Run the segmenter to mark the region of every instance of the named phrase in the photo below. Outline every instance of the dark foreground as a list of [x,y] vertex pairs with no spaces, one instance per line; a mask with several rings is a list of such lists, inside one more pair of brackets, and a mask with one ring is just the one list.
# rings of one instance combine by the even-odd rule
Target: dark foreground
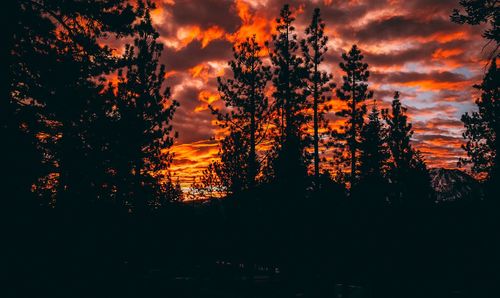
[[11,214],[12,226],[7,253],[6,297],[314,297],[427,298],[460,297],[481,298],[500,297],[498,286],[499,258],[498,207],[489,201],[464,201],[421,206],[363,206],[350,200],[311,198],[305,203],[290,200],[287,204],[266,203],[264,209],[257,199],[248,200],[244,198],[176,205],[138,215],[124,212],[110,205],[99,204],[76,209],[24,208],[22,213]]

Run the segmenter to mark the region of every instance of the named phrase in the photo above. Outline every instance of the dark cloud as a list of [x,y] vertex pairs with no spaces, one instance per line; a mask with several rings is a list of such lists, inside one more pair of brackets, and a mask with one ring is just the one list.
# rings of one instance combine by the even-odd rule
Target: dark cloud
[[190,143],[202,140],[206,140],[212,138],[215,133],[214,127],[211,125],[211,121],[212,117],[209,111],[206,110],[201,112],[197,112],[187,111],[185,107],[180,107],[176,115],[176,120],[173,121],[174,129],[179,132],[179,136],[178,143]]
[[406,106],[409,115],[413,117],[430,117],[428,116],[434,117],[437,115],[445,115],[445,117],[453,117],[457,110],[455,106],[448,104],[439,103],[435,105],[424,107],[417,107],[413,105],[409,105],[403,101],[403,105]]
[[440,1],[432,0],[422,0],[404,1],[404,0],[400,2],[402,8],[412,11],[415,15],[422,16],[430,17],[437,16],[442,16],[447,17],[451,14],[453,9],[459,7],[458,0],[438,0]]
[[426,122],[428,127],[434,128],[437,127],[452,128],[463,127],[463,124],[460,120],[456,119],[449,119],[435,118],[437,119],[428,120],[430,121]]
[[413,128],[420,134],[443,135],[457,134],[455,133],[463,128],[463,124],[460,120],[456,119],[446,118],[438,118],[440,117],[425,121],[413,121]]
[[415,47],[408,49],[383,53],[372,53],[368,51],[364,51],[364,56],[366,57],[366,61],[371,65],[378,66],[387,66],[400,65],[409,62],[415,62],[424,60],[431,60],[433,53],[440,48],[444,48],[435,42],[431,42],[429,43],[425,43]]
[[473,98],[470,91],[466,90],[459,90],[461,91],[453,90],[440,90],[433,96],[433,100],[436,101],[443,101],[461,103],[471,102],[471,98]]
[[[202,90],[213,89],[213,86],[203,86],[203,88],[199,88],[192,86],[179,86],[173,89],[173,97],[180,102],[180,106],[176,112],[173,123],[176,130],[180,132],[178,141],[182,143],[189,143],[208,139],[214,136],[214,129],[216,128],[211,125],[211,121],[213,118],[209,110],[195,111],[196,107],[200,106],[202,103],[199,99],[199,94]],[[186,78],[185,80],[190,80]]]
[[179,132],[179,137],[178,141],[181,143],[190,143],[202,140],[207,140],[214,136],[215,131],[213,126],[211,124],[212,116],[208,110],[197,112],[194,111],[185,104],[190,102],[190,100],[185,100],[183,105],[181,104],[176,113],[173,123],[175,130]]
[[[406,39],[418,37],[430,37],[438,32],[447,33],[460,29],[459,25],[453,24],[447,19],[442,19],[442,18],[427,20],[415,19],[410,16],[392,16],[385,19],[377,20],[369,23],[354,33],[355,38],[364,42],[382,42],[387,40],[400,39]],[[344,31],[350,29],[346,28]]]
[[440,134],[423,134],[419,135],[415,138],[421,141],[440,141],[444,143],[459,141],[462,140],[458,137]]
[[189,86],[185,87],[182,87],[182,89],[178,90],[179,88],[175,89],[174,96],[181,104],[183,108],[188,111],[192,111],[197,106],[199,102],[198,99],[198,95],[201,90],[201,89],[194,87]]
[[234,9],[234,1],[228,0],[206,0],[200,1],[176,0],[174,5],[164,5],[164,8],[169,11],[172,19],[168,22],[173,23],[177,26],[183,26],[196,24],[205,29],[212,26],[217,26],[223,29],[227,32],[233,32],[242,23]]
[[[383,1],[369,1],[372,3],[362,3],[355,5],[332,5],[320,7],[322,13],[322,17],[327,25],[336,28],[345,26],[349,24],[354,20],[359,19],[366,15],[369,11],[375,8],[376,3],[383,3]],[[312,14],[312,12],[315,6],[311,4],[306,11],[307,13],[300,19],[308,23]]]
[[428,80],[438,82],[461,82],[469,80],[462,74],[446,71],[438,72],[440,71],[434,71],[426,73],[422,72],[392,72],[388,73],[374,72],[370,75],[374,80],[378,82],[389,83],[402,83],[422,81],[426,81]]
[[214,40],[208,44],[205,48],[202,48],[201,42],[197,41],[190,42],[185,48],[178,50],[172,48],[166,47],[162,55],[162,60],[169,70],[184,71],[189,69],[203,62],[214,60],[230,60],[232,53],[232,44],[225,40]]

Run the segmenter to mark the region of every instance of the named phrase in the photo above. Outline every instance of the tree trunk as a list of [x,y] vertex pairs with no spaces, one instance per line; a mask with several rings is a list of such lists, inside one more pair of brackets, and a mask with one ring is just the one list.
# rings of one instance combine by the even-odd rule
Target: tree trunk
[[[316,81],[314,84],[314,101],[313,105],[314,115],[313,114],[314,120],[314,172],[316,187],[318,187],[319,181],[319,137],[318,128],[319,124],[318,113],[318,96],[319,98],[318,91],[318,84]],[[317,64],[315,64],[315,74],[317,74]]]
[[355,86],[355,81],[354,74],[353,72],[352,79],[352,112],[351,135],[351,147],[350,145],[351,153],[351,178],[350,176],[351,188],[355,182],[356,178],[356,144],[356,110]]
[[250,189],[254,188],[256,180],[257,171],[256,154],[256,146],[255,133],[256,129],[255,116],[255,98],[252,92],[251,104],[251,108],[250,137],[250,141],[249,164],[249,187]]

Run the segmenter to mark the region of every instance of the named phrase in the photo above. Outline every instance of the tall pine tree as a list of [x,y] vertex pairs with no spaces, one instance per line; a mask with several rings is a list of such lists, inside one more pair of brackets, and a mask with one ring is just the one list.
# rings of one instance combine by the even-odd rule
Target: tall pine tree
[[372,109],[368,116],[368,121],[363,127],[361,134],[360,151],[359,180],[358,184],[353,186],[353,190],[358,198],[364,201],[366,206],[373,206],[373,204],[381,205],[386,201],[387,187],[387,181],[386,177],[389,155],[386,140],[386,130],[380,116],[380,112],[374,100]]
[[343,131],[341,135],[345,141],[348,149],[350,165],[350,180],[351,186],[355,184],[358,178],[358,161],[360,136],[363,126],[366,109],[365,100],[369,99],[373,96],[373,92],[368,90],[368,86],[367,81],[369,77],[368,64],[363,62],[364,57],[356,45],[353,45],[351,49],[348,53],[343,53],[342,57],[344,61],[339,64],[341,69],[346,73],[343,76],[343,84],[337,91],[337,96],[342,100],[346,102],[347,107],[337,113],[339,116],[348,117],[346,125],[342,126]]
[[422,205],[429,203],[432,192],[429,173],[419,151],[415,150],[411,144],[411,138],[413,134],[412,125],[408,121],[406,113],[406,108],[401,105],[400,96],[399,92],[395,92],[394,99],[392,102],[391,111],[387,110],[383,110],[383,115],[387,125],[387,142],[391,160],[389,171],[389,176],[392,186],[392,199],[393,203],[397,203],[404,199],[404,203]]
[[305,81],[305,70],[303,64],[303,60],[299,55],[299,43],[295,28],[293,25],[295,19],[289,6],[285,5],[281,10],[280,17],[276,19],[276,34],[273,35],[273,45],[270,55],[274,71],[273,82],[275,89],[274,94],[276,111],[278,116],[275,123],[279,130],[278,146],[277,147],[278,154],[275,167],[276,178],[285,180],[296,179],[300,181],[305,174],[305,170],[304,149],[305,145],[304,138],[304,125],[310,117],[307,113],[307,106],[306,97],[304,93]]
[[164,46],[156,41],[159,35],[151,24],[150,10],[152,6],[148,3],[139,2],[138,13],[140,20],[135,26],[137,34],[133,45],[127,45],[125,53],[125,73],[121,72],[117,89],[116,116],[119,120],[117,133],[122,137],[116,140],[114,151],[121,158],[116,162],[119,170],[116,176],[122,178],[116,185],[123,197],[124,203],[132,205],[139,213],[152,204],[156,204],[158,199],[161,195],[162,183],[168,183],[168,170],[172,156],[168,150],[173,144],[174,136],[171,121],[179,102],[170,99],[170,88],[165,85],[165,65],[158,63]]
[[468,157],[460,160],[461,164],[472,164],[472,171],[477,174],[484,174],[491,183],[492,187],[499,181],[500,171],[500,156],[497,151],[500,146],[500,141],[498,137],[500,130],[500,72],[497,66],[496,59],[493,59],[487,72],[481,84],[474,87],[481,91],[481,97],[476,100],[478,111],[464,114],[461,119],[465,126],[465,131],[462,136],[468,141],[462,148],[467,152]]
[[251,169],[251,165],[249,162],[250,153],[248,149],[250,140],[243,134],[239,131],[232,131],[221,143],[221,147],[219,151],[220,160],[221,161],[215,164],[215,170],[225,190],[226,194],[236,194],[246,189],[250,189],[251,187],[252,180],[249,180],[249,173]]
[[378,180],[383,180],[387,169],[388,153],[386,141],[386,131],[380,117],[380,113],[375,101],[368,117],[368,121],[364,126],[361,135],[361,142],[360,147],[361,151],[360,162],[360,178],[361,180],[374,177]]
[[[255,186],[260,167],[257,155],[257,147],[259,143],[265,140],[269,117],[268,100],[265,91],[268,82],[271,78],[271,73],[269,67],[265,66],[260,56],[262,48],[257,42],[254,36],[233,47],[234,60],[228,62],[233,74],[233,78],[225,80],[219,77],[218,80],[218,89],[225,106],[231,111],[225,112],[211,107],[213,113],[217,116],[219,124],[224,128],[228,128],[231,134],[224,146],[224,152],[230,155],[229,151],[231,150],[243,153],[247,158],[246,163],[248,167],[243,185],[250,188]],[[228,147],[231,143],[240,147],[232,149]],[[235,142],[235,138],[242,141]]]
[[[301,41],[301,45],[307,72],[307,93],[310,93],[312,100],[311,104],[313,112],[313,136],[312,140],[314,149],[313,157],[314,161],[314,172],[315,184],[318,185],[320,173],[320,156],[319,151],[320,137],[319,130],[320,126],[327,131],[329,122],[325,119],[325,113],[329,110],[329,106],[325,103],[330,99],[327,95],[331,92],[335,85],[332,81],[333,75],[324,71],[320,70],[321,63],[323,62],[328,49],[327,44],[328,38],[324,33],[325,24],[321,17],[319,8],[316,8],[313,13],[311,23],[306,29],[306,38]],[[325,135],[330,134],[326,131]]]

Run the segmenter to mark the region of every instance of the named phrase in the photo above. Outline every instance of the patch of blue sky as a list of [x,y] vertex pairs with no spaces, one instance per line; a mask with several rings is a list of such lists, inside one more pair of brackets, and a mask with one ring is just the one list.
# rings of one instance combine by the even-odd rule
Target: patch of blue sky
[[403,65],[403,69],[404,71],[413,72],[424,72],[421,70],[424,70],[428,67],[424,66],[421,62],[408,62]]
[[477,70],[471,70],[470,68],[466,67],[458,67],[460,68],[455,68],[449,71],[451,72],[460,74],[464,76],[465,76],[466,79],[471,79],[476,76],[478,75]]

